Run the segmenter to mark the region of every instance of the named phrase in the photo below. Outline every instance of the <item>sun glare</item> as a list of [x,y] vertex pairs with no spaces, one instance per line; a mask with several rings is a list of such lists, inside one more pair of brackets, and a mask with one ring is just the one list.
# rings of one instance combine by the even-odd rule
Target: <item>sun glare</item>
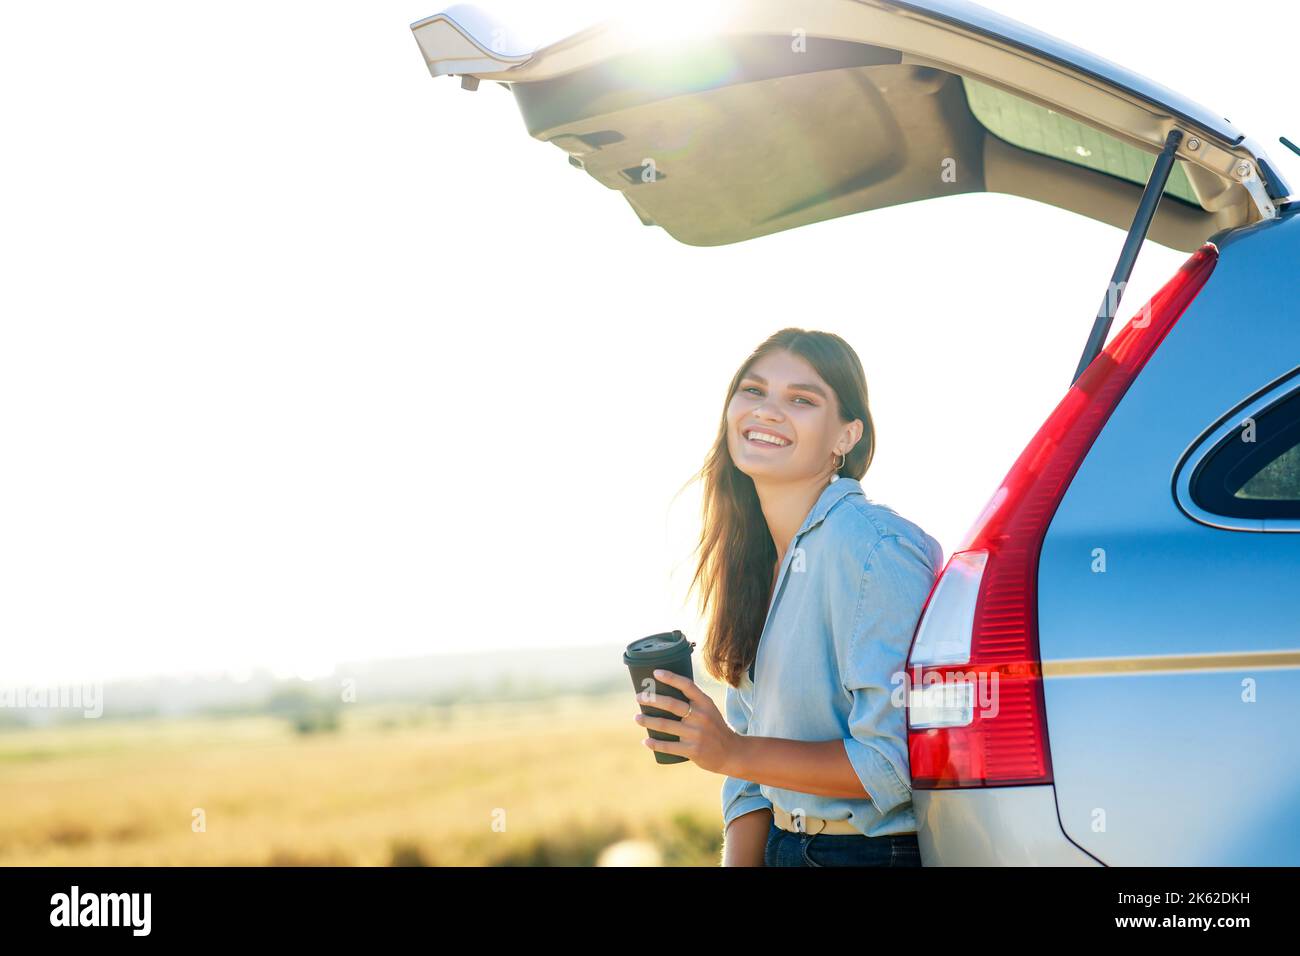
[[[708,4],[690,3],[685,0],[663,0],[655,4],[625,0],[548,0],[544,4],[531,0],[497,0],[492,2],[474,5],[500,24],[500,36],[494,37],[492,47],[510,52],[536,49],[550,45],[600,23],[608,23],[624,43],[633,46],[660,46],[679,41],[687,42],[724,29],[735,7],[735,0],[714,0]],[[446,10],[454,16],[456,7]]]

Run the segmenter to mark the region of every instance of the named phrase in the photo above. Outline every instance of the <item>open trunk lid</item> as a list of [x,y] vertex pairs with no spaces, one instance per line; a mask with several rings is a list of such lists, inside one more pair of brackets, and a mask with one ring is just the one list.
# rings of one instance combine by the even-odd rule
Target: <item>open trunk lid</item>
[[[597,181],[621,192],[643,222],[660,226],[683,243],[706,246],[731,243],[861,211],[952,194],[985,191],[1024,196],[1127,229],[1158,153],[1174,129],[1184,134],[1148,236],[1172,248],[1191,252],[1215,232],[1274,217],[1290,190],[1258,146],[1221,117],[1130,71],[979,6],[957,2],[885,2],[878,0],[720,0],[683,11],[669,39],[656,42],[641,23],[608,19],[557,39],[523,40],[483,9],[461,4],[411,27],[432,75],[458,75],[471,90],[482,80],[498,81],[512,90],[530,135],[554,144]],[[676,9],[666,0],[648,14],[661,21]]]

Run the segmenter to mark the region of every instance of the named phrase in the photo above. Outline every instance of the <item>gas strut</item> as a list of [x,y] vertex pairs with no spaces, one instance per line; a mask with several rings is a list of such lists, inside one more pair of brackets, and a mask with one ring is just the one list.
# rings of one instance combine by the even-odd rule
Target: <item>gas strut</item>
[[1095,357],[1101,352],[1119,305],[1120,300],[1172,169],[1177,148],[1184,135],[1179,129],[1171,129],[1143,191],[1132,223],[1129,229],[1105,296],[1096,317],[1072,382],[1076,382]]

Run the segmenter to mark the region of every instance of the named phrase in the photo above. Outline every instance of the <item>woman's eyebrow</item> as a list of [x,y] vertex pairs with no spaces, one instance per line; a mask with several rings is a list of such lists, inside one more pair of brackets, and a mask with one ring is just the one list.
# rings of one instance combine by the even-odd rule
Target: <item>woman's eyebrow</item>
[[[827,393],[819,385],[808,383],[802,383],[789,385],[790,389],[808,391],[818,395],[824,399],[829,400]],[[745,377],[758,382],[764,385],[768,384],[767,380],[760,375],[749,373]]]

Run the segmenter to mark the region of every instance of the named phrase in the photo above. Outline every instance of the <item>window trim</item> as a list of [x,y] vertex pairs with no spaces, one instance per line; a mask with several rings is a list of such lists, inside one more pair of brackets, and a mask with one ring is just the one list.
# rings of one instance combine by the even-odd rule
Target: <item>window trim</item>
[[1191,520],[1217,529],[1256,532],[1300,532],[1300,518],[1251,518],[1228,516],[1208,511],[1196,503],[1191,494],[1191,483],[1202,463],[1218,450],[1222,441],[1235,432],[1246,418],[1258,418],[1274,406],[1300,392],[1300,366],[1297,366],[1259,391],[1230,411],[1194,441],[1184,453],[1175,469],[1173,477],[1173,492],[1177,505]]

